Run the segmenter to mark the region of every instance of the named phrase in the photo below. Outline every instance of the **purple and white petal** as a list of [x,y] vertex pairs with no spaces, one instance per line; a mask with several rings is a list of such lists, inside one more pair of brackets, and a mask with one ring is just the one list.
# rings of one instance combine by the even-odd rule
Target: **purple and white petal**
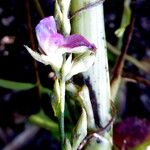
[[57,33],[56,23],[54,17],[52,16],[48,17],[47,17],[43,19],[42,19],[36,27],[35,29],[36,31],[37,36],[40,32],[41,32],[46,35]]
[[82,36],[78,34],[74,34],[65,38],[65,41],[63,45],[64,47],[73,48],[82,46],[86,46],[89,50],[95,51],[96,48],[94,44],[92,44]]
[[56,24],[54,19],[51,15],[51,17],[49,17],[42,19],[38,25],[36,27],[36,34],[40,48],[42,49],[45,54],[47,54],[51,53],[51,50],[55,50],[63,44],[64,40],[64,39],[63,35],[62,35],[58,33],[57,34]]
[[56,50],[62,45],[64,41],[64,39],[63,35],[62,35],[58,33],[54,34],[48,37],[43,41],[39,43],[39,44],[43,51],[46,55],[50,55],[52,53],[57,53],[55,54],[60,53]]

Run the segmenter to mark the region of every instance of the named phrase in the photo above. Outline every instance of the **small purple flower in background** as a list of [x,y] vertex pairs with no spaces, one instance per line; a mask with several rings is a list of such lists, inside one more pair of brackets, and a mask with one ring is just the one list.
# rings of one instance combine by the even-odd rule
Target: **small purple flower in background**
[[114,129],[113,134],[114,141],[115,147],[116,145],[119,149],[123,149],[126,150],[131,149],[139,145],[143,142],[147,140],[149,141],[150,139],[150,121],[146,119],[143,119],[135,117],[131,117],[127,118],[121,122],[114,125]]
[[47,65],[50,64],[54,70],[59,70],[62,66],[63,60],[63,56],[61,56],[65,53],[81,53],[90,52],[89,55],[91,55],[91,53],[95,54],[96,48],[94,44],[92,44],[82,36],[78,34],[75,34],[65,37],[57,32],[56,23],[53,17],[54,16],[52,16],[42,19],[36,27],[36,34],[38,41],[39,45],[39,49],[42,54],[41,55],[36,52],[32,51],[29,47],[25,46],[31,55],[37,60]]

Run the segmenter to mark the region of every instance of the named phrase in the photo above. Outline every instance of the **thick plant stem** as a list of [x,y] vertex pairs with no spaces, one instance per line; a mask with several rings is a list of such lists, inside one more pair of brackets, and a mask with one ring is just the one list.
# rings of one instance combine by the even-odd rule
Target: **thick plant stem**
[[60,128],[60,132],[61,146],[63,150],[64,139],[65,139],[64,123],[64,115],[65,101],[65,81],[64,80],[60,80],[60,111],[61,109],[59,120]]
[[[97,115],[96,122],[99,127],[103,127],[107,124],[109,119],[110,119],[110,86],[108,68],[108,64],[106,48],[105,35],[104,25],[103,10],[103,6],[100,0],[72,0],[71,7],[71,12],[73,15],[75,11],[79,13],[75,13],[76,15],[72,17],[71,22],[72,29],[72,33],[78,33],[84,36],[91,42],[95,44],[97,48],[96,56],[96,60],[93,66],[85,73],[83,75],[85,79],[86,83],[90,87],[92,94],[91,100],[95,102],[94,103],[96,107],[96,113]],[[80,9],[82,8],[87,8],[85,9]],[[91,8],[90,6],[91,3]],[[80,10],[82,11],[77,11]]]

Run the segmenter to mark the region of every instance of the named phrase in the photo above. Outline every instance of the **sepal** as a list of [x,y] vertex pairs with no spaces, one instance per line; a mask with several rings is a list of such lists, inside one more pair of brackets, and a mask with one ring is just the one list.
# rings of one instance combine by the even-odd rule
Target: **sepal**
[[53,55],[48,55],[40,54],[32,50],[32,49],[25,45],[24,47],[25,47],[34,59],[46,65],[51,65],[51,66],[55,72],[59,72],[60,69],[62,65],[63,61],[63,56],[61,54],[59,55],[60,54],[56,55],[57,54]]
[[78,121],[74,131],[73,137],[73,141],[72,150],[77,150],[78,147],[84,138],[86,137],[87,133],[87,118],[86,113],[83,107],[82,109],[82,113]]
[[95,53],[88,51],[88,52],[81,54],[74,58],[74,60],[72,62],[72,67],[69,73],[66,78],[66,80],[68,80],[73,76],[79,73],[87,71],[93,64],[95,60]]
[[61,107],[60,94],[60,85],[58,79],[56,79],[54,85],[54,90],[55,96],[53,93],[52,97],[52,101],[50,102],[52,102],[52,106],[54,113],[55,116],[59,117],[61,112],[61,108],[59,107]]
[[65,142],[64,150],[72,150],[71,144],[68,138],[67,139],[66,137]]
[[71,69],[72,65],[72,54],[70,54],[66,61],[64,63],[62,67],[62,75],[64,79],[69,73]]
[[84,85],[78,93],[79,99],[79,101],[81,105],[85,110],[87,114],[87,121],[88,123],[87,128],[90,130],[94,130],[96,128],[95,123],[93,111],[91,101],[90,99],[88,87],[85,85]]

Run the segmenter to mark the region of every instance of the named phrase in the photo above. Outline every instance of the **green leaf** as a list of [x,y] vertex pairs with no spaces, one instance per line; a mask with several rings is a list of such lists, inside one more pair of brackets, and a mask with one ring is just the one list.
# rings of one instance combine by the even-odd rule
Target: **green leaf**
[[30,116],[28,120],[30,120],[28,121],[37,125],[50,131],[54,136],[54,137],[59,138],[59,131],[58,124],[52,120],[41,110],[40,112],[34,115]]
[[51,90],[48,88],[44,87],[40,85],[40,89],[41,93],[46,94],[48,94],[50,96],[52,94],[52,90]]
[[36,86],[36,84],[26,83],[12,81],[1,79],[0,80],[0,87],[13,90],[28,90]]
[[150,148],[150,143],[149,139],[143,142],[144,143],[139,144],[134,148],[132,149],[135,150],[149,150]]
[[116,36],[118,37],[122,37],[125,31],[126,26],[122,27],[121,27],[115,31]]
[[130,4],[131,0],[125,0],[124,5],[124,7],[122,19],[120,28],[115,31],[116,36],[118,37],[122,37],[126,28],[130,23],[131,17],[131,11]]
[[115,99],[119,89],[121,82],[121,76],[119,76],[121,75],[117,76],[112,80],[111,85],[111,99],[114,100]]

